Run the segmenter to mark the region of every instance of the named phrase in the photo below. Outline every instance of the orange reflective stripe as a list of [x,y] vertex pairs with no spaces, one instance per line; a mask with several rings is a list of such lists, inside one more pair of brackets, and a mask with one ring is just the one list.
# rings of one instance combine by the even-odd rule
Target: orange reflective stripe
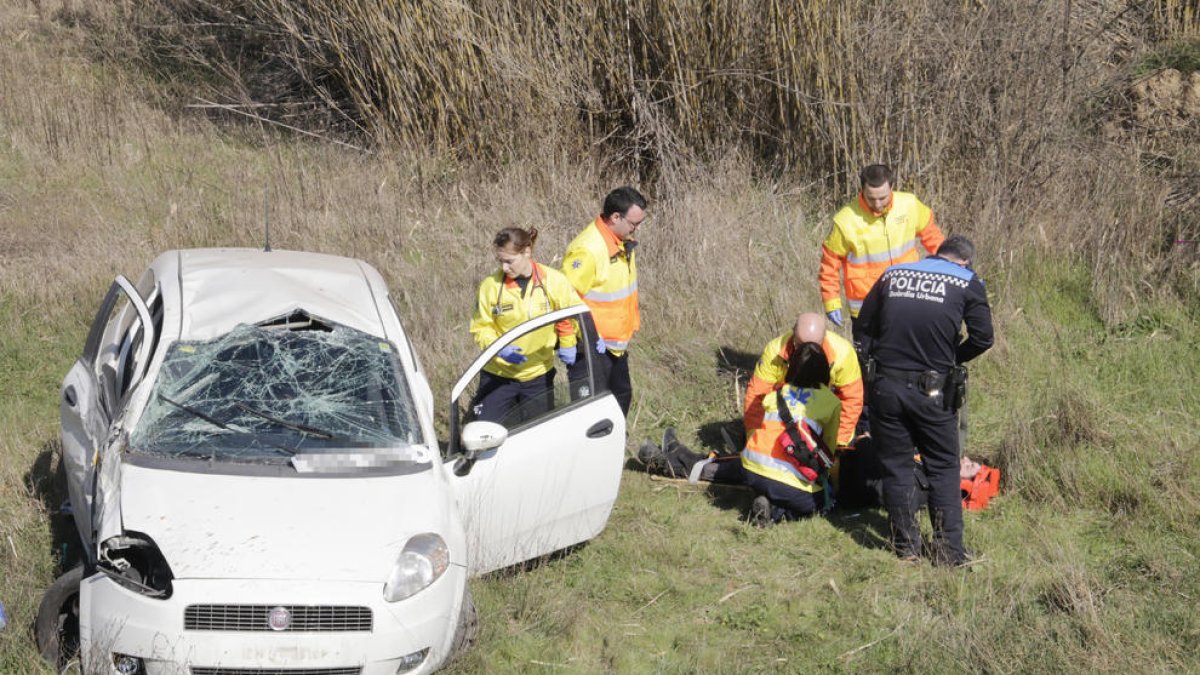
[[822,488],[803,477],[799,470],[794,457],[788,455],[780,442],[785,430],[777,412],[768,413],[768,417],[774,417],[774,421],[764,420],[763,426],[756,430],[741,453],[741,460],[744,469],[775,481],[809,492],[815,492]]

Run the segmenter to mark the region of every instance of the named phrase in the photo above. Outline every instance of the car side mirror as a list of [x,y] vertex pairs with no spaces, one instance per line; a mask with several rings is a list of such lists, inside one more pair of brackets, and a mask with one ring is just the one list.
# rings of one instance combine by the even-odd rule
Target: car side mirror
[[508,432],[504,426],[494,422],[484,421],[473,421],[464,426],[460,436],[461,446],[465,451],[455,468],[456,475],[466,475],[480,455],[485,452],[497,448],[507,440]]

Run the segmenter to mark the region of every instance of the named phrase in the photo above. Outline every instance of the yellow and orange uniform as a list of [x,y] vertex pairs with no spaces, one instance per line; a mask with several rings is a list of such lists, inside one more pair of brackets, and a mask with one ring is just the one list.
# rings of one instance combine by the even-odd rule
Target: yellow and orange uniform
[[[830,387],[841,403],[841,414],[836,443],[829,446],[846,445],[853,439],[855,429],[863,407],[864,391],[861,370],[856,354],[850,342],[836,334],[827,332],[822,342],[822,349],[830,364]],[[769,342],[763,351],[747,388],[744,404],[744,422],[747,438],[762,424],[764,409],[764,400],[772,397],[766,396],[783,385],[793,348],[792,333],[788,332]]]
[[[822,491],[822,484],[805,479],[801,472],[796,458],[785,451],[790,442],[777,403],[777,398],[774,394],[763,399],[764,415],[762,425],[753,432],[741,454],[742,465],[745,470],[810,493]],[[827,388],[805,389],[784,385],[780,392],[797,425],[808,424],[831,448],[835,446],[841,408],[840,400]]]
[[[581,304],[580,299],[564,275],[552,268],[534,262],[530,278],[523,291],[518,283],[499,271],[485,278],[480,285],[469,331],[481,349],[490,345],[505,332],[531,319],[556,310]],[[511,343],[521,348],[526,360],[519,364],[512,364],[498,357],[493,358],[483,369],[488,372],[506,378],[525,382],[543,375],[553,368],[556,345],[563,347],[575,347],[577,339],[573,320],[563,320],[552,326],[545,326],[523,336]]]
[[839,273],[844,280],[845,293],[851,317],[857,317],[866,296],[877,279],[892,265],[918,261],[923,257],[917,249],[918,242],[932,255],[941,244],[945,237],[936,224],[932,210],[909,192],[892,192],[890,203],[882,212],[875,212],[867,205],[861,193],[856,201],[843,207],[833,216],[833,228],[823,243],[819,279],[824,311],[828,313],[841,308]]
[[584,229],[568,246],[563,263],[563,273],[590,309],[598,332],[605,342],[608,351],[618,357],[625,352],[633,335],[640,327],[640,318],[636,261],[634,251],[609,228],[602,218],[598,218]]

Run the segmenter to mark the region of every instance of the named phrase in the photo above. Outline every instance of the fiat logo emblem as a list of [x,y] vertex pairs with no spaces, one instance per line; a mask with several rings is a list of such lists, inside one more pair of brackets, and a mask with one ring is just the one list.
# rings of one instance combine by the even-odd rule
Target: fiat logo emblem
[[271,629],[275,631],[280,631],[288,629],[291,623],[291,612],[285,607],[279,606],[270,610],[268,617],[268,624]]

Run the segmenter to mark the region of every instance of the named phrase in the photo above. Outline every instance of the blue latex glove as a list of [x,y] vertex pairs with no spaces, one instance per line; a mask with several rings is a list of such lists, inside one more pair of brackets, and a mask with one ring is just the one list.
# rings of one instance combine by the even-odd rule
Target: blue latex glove
[[827,312],[827,318],[834,324],[839,327],[843,326],[843,321],[842,312],[840,308]]
[[596,343],[596,350],[598,354],[604,354],[607,350],[607,346],[605,341],[602,337],[598,337]]
[[561,361],[567,366],[571,366],[576,362],[577,354],[577,348],[573,346],[569,347],[561,347],[557,349],[557,353]]
[[498,352],[497,357],[513,365],[517,365],[525,362],[527,358],[522,352],[522,348],[511,344],[506,346]]

